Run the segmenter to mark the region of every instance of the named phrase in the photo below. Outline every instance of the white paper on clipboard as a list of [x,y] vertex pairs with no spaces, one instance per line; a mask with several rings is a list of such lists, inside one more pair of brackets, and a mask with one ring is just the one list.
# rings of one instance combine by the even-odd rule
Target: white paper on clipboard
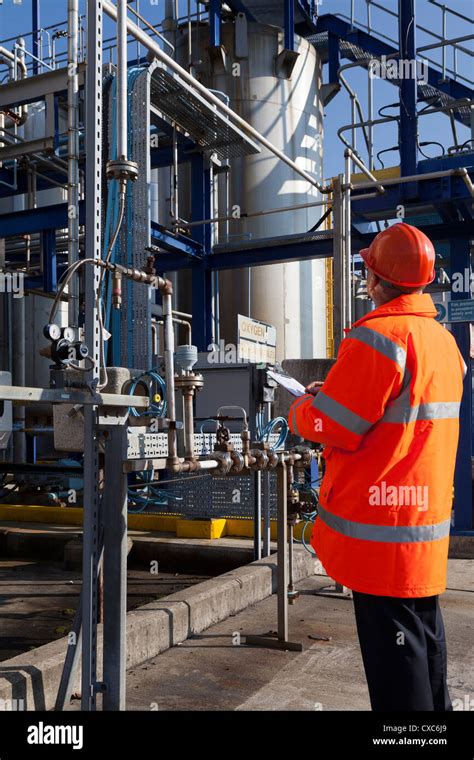
[[298,397],[306,394],[305,388],[300,382],[293,378],[279,373],[272,370],[267,370],[267,374],[294,396]]

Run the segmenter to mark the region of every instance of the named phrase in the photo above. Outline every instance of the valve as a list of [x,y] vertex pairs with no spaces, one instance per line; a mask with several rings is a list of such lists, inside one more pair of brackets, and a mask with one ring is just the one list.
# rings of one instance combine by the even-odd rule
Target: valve
[[70,367],[74,367],[74,362],[79,362],[89,357],[89,351],[87,346],[83,341],[75,339],[75,333],[74,329],[66,326],[62,328],[54,323],[48,323],[43,329],[43,334],[51,343],[49,350],[42,349],[41,354],[49,356],[55,363],[49,366],[51,370],[61,370]]

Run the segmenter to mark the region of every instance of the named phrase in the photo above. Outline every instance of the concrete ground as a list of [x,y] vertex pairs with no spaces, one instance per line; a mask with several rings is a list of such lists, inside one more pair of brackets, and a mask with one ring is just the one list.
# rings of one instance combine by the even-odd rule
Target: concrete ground
[[[351,599],[316,596],[315,592],[328,584],[327,577],[319,575],[303,580],[298,585],[300,596],[295,605],[290,606],[290,639],[302,642],[305,650],[300,653],[239,644],[238,639],[246,634],[263,634],[276,630],[276,595],[271,596],[161,654],[153,659],[128,671],[127,710],[365,710],[370,709],[362,662],[359,651]],[[455,707],[474,697],[474,673],[473,642],[474,560],[449,560],[448,590],[441,598],[447,634],[449,657],[449,683],[452,700],[461,700]],[[75,700],[70,709],[79,709],[79,704]]]

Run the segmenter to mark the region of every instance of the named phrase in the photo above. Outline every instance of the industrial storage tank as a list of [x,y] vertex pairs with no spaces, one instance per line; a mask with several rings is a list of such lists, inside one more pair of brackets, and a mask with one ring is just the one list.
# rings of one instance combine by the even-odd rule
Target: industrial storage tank
[[[284,33],[280,27],[259,23],[248,23],[240,13],[236,23],[224,23],[220,29],[226,62],[208,53],[208,30],[194,26],[191,31],[192,43],[193,74],[205,85],[228,96],[230,107],[316,179],[321,180],[323,155],[322,130],[323,107],[319,94],[321,83],[321,64],[315,49],[306,39],[295,36],[295,50],[298,54],[290,75],[278,65],[278,57],[284,47]],[[236,341],[238,313],[273,324],[277,330],[277,359],[326,357],[326,307],[325,262],[321,259],[221,271],[218,276],[220,297],[220,338],[232,343]],[[230,160],[228,207],[224,199],[223,183],[220,179],[219,204],[220,216],[239,207],[242,214],[307,203],[322,199],[317,189],[263,147],[261,153]],[[219,225],[219,244],[304,233],[314,227],[321,215],[321,207],[312,207],[250,218]],[[177,29],[176,59],[183,67],[187,67],[189,52],[188,25]],[[190,218],[189,199],[183,198],[184,189],[190,186],[186,168],[180,168],[180,215]],[[165,208],[162,201],[160,207],[161,221],[169,219],[169,204]],[[161,199],[168,195],[168,180],[163,181]],[[182,308],[190,308],[188,297],[181,299]]]

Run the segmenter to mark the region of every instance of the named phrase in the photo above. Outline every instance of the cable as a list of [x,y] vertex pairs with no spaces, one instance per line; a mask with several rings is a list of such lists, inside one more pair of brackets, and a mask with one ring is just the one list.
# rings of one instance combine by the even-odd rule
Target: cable
[[165,417],[167,408],[166,397],[166,386],[165,382],[158,372],[157,368],[153,368],[143,372],[135,377],[131,383],[129,391],[129,395],[133,395],[139,382],[144,378],[149,377],[159,385],[161,393],[161,398],[159,402],[154,401],[151,397],[151,387],[149,392],[150,402],[151,402],[149,408],[144,411],[138,412],[135,408],[131,407],[129,409],[129,414],[134,417],[147,416],[152,416]]
[[289,431],[287,420],[283,417],[277,417],[270,420],[265,426],[263,423],[263,412],[258,412],[256,418],[256,432],[257,440],[261,442],[268,442],[270,437],[275,431],[276,426],[280,426],[279,436],[275,444],[270,447],[274,451],[284,447]]
[[[418,144],[418,148],[419,152],[423,155],[423,157],[427,159],[434,158],[438,158],[442,157],[446,155],[444,147],[442,144],[436,141],[425,141],[423,142],[419,142]],[[424,147],[429,145],[432,144],[437,145],[441,148],[441,152],[440,156],[434,157],[429,156],[424,153],[421,149],[421,145],[422,146]]]

